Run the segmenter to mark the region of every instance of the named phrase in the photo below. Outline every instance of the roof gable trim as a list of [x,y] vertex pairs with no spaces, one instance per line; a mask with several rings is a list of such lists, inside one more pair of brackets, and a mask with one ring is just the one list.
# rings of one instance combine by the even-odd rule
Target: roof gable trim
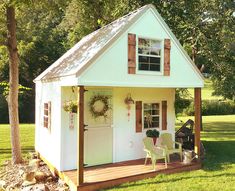
[[[153,5],[149,4],[133,12],[132,13],[136,13],[120,30],[106,42],[102,48],[88,60],[77,68],[77,70],[75,73],[67,75],[65,76],[69,76],[74,75],[77,77],[82,73],[98,58],[120,37],[138,20],[139,20],[141,16],[145,14],[147,11],[151,11],[159,23],[173,41],[176,46],[180,52],[185,58],[202,81],[203,79],[204,81],[204,77],[191,59],[170,29]],[[68,58],[71,52],[77,48],[82,43],[85,38],[85,37],[69,50],[62,56],[53,64],[50,66],[33,81],[35,82],[41,80],[54,68],[60,65],[63,60]],[[66,75],[60,75],[62,76],[59,76],[48,78],[52,80],[55,79],[59,80],[57,79]],[[98,32],[100,31],[95,31],[86,36],[86,38],[89,38],[93,34]],[[123,18],[122,16],[120,19]],[[114,22],[117,21],[116,19]],[[127,16],[131,13],[129,13]]]
[[176,46],[180,52],[186,59],[190,64],[190,65],[196,73],[201,79],[202,80],[204,81],[204,78],[200,71],[192,60],[182,46],[174,34],[163,19],[160,15],[156,9],[153,5],[149,5],[151,6],[151,10],[154,14],[156,18],[159,22],[162,27],[163,27],[170,37],[174,42]]

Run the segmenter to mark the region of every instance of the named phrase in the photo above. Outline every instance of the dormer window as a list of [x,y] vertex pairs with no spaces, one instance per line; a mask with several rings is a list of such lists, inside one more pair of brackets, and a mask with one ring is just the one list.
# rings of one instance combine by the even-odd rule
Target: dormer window
[[160,40],[157,40],[145,38],[138,38],[138,70],[141,71],[149,71],[160,72],[161,70],[161,54],[162,44]]

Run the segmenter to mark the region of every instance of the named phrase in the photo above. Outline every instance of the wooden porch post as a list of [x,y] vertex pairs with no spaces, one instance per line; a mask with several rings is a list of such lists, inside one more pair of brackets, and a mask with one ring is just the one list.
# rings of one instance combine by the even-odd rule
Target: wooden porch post
[[201,116],[201,88],[195,88],[194,91],[194,97],[195,113],[195,144],[194,149],[195,151],[198,155],[200,158],[200,132],[202,123]]
[[79,185],[83,184],[84,180],[84,86],[79,86],[78,91],[78,116],[77,114],[78,118],[77,123],[78,131],[77,129],[78,135],[78,143],[77,148],[78,146],[77,167],[77,176],[78,180],[77,181],[78,185]]

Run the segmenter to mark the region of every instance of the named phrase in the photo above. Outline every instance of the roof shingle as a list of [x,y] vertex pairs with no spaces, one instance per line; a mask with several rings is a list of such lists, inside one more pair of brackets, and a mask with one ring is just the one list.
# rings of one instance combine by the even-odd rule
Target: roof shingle
[[88,35],[83,38],[54,63],[47,69],[35,79],[35,81],[40,80],[46,80],[54,78],[58,78],[60,77],[74,75],[84,66],[88,63],[90,59],[91,59],[100,52],[105,45],[125,28],[125,26],[131,23],[134,18],[141,15],[144,11],[150,7],[150,4],[140,8],[122,17],[103,27],[95,31]]

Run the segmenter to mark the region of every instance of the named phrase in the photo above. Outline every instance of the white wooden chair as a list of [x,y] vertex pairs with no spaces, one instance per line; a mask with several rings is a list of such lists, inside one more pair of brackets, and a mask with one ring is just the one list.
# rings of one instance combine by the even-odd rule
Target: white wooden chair
[[154,170],[156,170],[156,161],[159,159],[164,159],[165,161],[165,166],[167,169],[167,159],[165,149],[159,146],[154,146],[152,138],[147,137],[143,139],[144,146],[144,150],[146,153],[145,163],[144,164],[146,165],[148,158],[151,158],[152,165]]
[[[170,154],[177,153],[179,153],[181,161],[182,161],[182,144],[177,142],[173,141],[172,136],[172,134],[168,133],[164,133],[160,135],[161,142],[161,146],[165,148],[167,158],[167,162],[170,162]],[[177,148],[173,146],[175,145],[173,144],[177,145]]]

